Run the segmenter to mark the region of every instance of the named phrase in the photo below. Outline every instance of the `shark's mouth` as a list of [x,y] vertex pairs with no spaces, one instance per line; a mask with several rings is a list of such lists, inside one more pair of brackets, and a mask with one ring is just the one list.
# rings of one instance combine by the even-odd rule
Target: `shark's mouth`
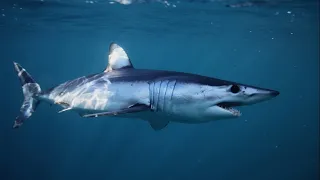
[[238,104],[234,103],[224,102],[220,102],[222,103],[218,103],[217,106],[224,109],[225,110],[229,111],[230,112],[235,116],[241,116],[241,112],[238,110],[232,107],[233,106],[238,106]]

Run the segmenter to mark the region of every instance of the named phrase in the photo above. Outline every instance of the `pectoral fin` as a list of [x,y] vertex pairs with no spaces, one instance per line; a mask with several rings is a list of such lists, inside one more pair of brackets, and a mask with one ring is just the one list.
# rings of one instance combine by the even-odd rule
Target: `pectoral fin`
[[72,107],[67,107],[69,108],[65,108],[59,111],[58,113],[61,113],[72,109]]
[[169,121],[165,120],[149,120],[149,123],[152,128],[156,131],[158,131],[164,129],[169,123]]
[[55,102],[55,104],[61,105],[64,109],[61,110],[57,113],[61,113],[72,109],[72,108],[68,103],[62,102]]

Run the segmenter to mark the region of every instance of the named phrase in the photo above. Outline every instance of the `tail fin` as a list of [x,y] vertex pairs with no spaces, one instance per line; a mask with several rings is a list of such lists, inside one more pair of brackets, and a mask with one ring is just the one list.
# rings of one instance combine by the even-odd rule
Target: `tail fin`
[[17,128],[21,126],[23,124],[24,120],[28,119],[36,109],[39,103],[39,101],[34,96],[41,92],[41,88],[40,87],[25,69],[21,67],[18,63],[14,62],[14,66],[19,78],[21,84],[24,97],[24,100],[22,105],[20,109],[20,113],[16,118],[14,123],[13,128]]

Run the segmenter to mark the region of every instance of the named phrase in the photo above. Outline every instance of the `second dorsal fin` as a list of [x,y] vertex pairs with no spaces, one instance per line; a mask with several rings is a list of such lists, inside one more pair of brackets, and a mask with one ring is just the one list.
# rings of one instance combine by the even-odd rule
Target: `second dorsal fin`
[[108,65],[104,72],[111,72],[109,71],[125,68],[133,68],[133,66],[127,54],[122,47],[115,43],[111,43],[109,47],[108,61]]

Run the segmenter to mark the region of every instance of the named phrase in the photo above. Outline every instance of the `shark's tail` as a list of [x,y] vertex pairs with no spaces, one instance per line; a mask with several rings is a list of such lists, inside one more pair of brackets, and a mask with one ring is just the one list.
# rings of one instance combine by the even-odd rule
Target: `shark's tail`
[[36,109],[39,103],[39,101],[34,97],[41,92],[41,88],[40,87],[25,69],[21,67],[18,63],[14,62],[14,66],[18,76],[21,84],[24,97],[24,100],[22,105],[20,109],[20,113],[16,118],[14,123],[13,128],[17,128],[21,126],[23,124],[24,120],[28,119]]

